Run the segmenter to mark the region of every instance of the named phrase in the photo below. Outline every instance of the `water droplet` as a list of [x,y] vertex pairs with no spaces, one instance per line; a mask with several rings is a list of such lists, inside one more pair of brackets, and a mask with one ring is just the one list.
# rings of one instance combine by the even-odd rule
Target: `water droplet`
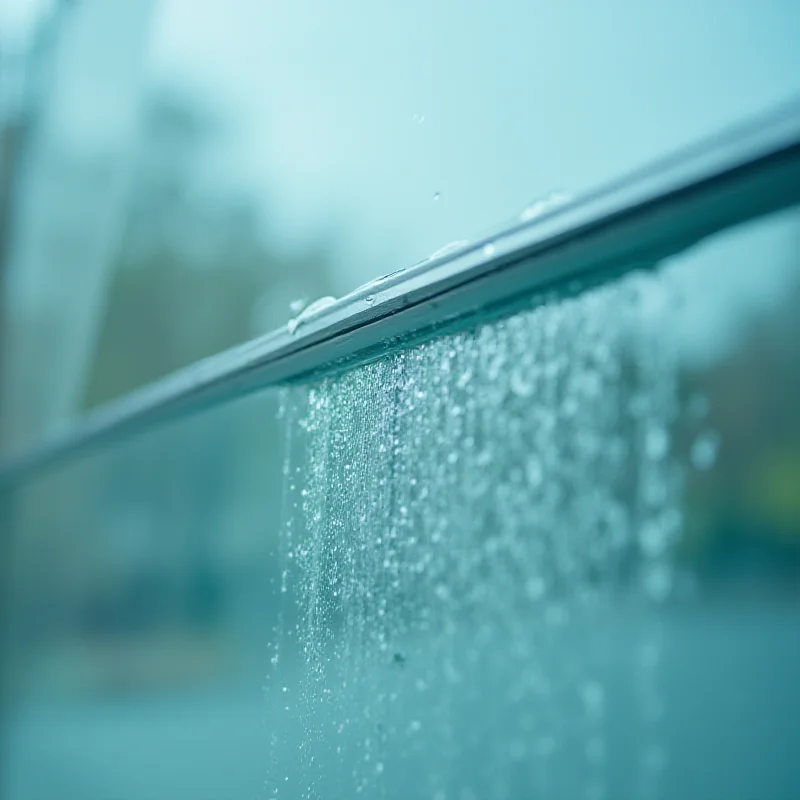
[[461,389],[465,389],[469,383],[472,379],[473,375],[472,369],[468,369],[460,375],[458,379],[456,384],[457,388]]
[[540,576],[528,578],[525,584],[525,591],[527,596],[532,600],[538,600],[542,598],[546,592],[547,586],[545,580]]
[[603,715],[605,704],[605,691],[601,684],[596,681],[588,681],[581,687],[581,696],[587,716],[598,717]]
[[417,733],[421,730],[422,726],[421,722],[418,720],[412,720],[409,725],[409,731],[413,733]]
[[639,538],[640,544],[645,555],[649,558],[655,558],[662,555],[665,551],[669,543],[669,537],[668,532],[662,524],[657,520],[649,520],[643,524]]
[[494,255],[496,251],[495,245],[491,243],[487,243],[483,248],[482,251],[485,256],[490,257]]
[[653,460],[661,460],[666,456],[669,448],[669,434],[666,428],[660,425],[652,425],[647,428],[645,439],[645,450],[648,457]]
[[287,323],[287,331],[292,336],[300,326],[325,309],[332,305],[336,302],[336,298],[332,296],[325,296],[313,302],[306,307],[295,317]]
[[708,431],[701,433],[693,443],[691,449],[690,454],[691,462],[696,469],[705,471],[711,469],[716,462],[721,441],[719,434],[714,431]]
[[449,255],[462,249],[469,244],[469,240],[454,240],[441,247],[435,251],[428,257],[428,262]]
[[517,367],[513,370],[510,377],[509,385],[513,393],[520,397],[530,397],[534,392],[535,388],[533,380],[527,375],[525,369]]
[[476,455],[475,460],[476,465],[483,467],[488,466],[492,462],[493,458],[491,451],[487,449],[481,451]]
[[529,484],[534,488],[539,487],[542,483],[544,476],[544,471],[542,465],[541,460],[535,456],[531,456],[526,463],[526,476]]
[[542,204],[537,202],[525,207],[520,215],[520,219],[523,221],[529,221],[539,216],[544,212],[544,208]]
[[671,593],[673,581],[673,574],[671,565],[659,562],[648,566],[645,572],[644,579],[644,587],[646,592],[652,600],[658,603],[665,601]]
[[570,194],[562,192],[551,192],[546,196],[531,203],[520,213],[520,218],[523,222],[532,220],[554,209],[571,201],[573,198]]
[[306,306],[308,302],[307,298],[300,298],[293,300],[290,304],[290,311],[296,315],[300,313]]
[[436,201],[437,201],[440,199],[441,195],[441,193],[437,191],[438,192],[434,192],[433,196],[433,200]]
[[382,774],[384,770],[384,764],[381,762],[377,762],[375,765],[375,770],[376,774]]

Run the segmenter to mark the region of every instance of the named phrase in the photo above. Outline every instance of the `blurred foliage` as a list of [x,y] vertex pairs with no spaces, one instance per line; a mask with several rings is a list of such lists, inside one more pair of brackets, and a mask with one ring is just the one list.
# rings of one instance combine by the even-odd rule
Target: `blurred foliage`
[[704,427],[711,426],[723,435],[719,456],[712,470],[692,472],[687,483],[686,530],[681,545],[681,555],[707,581],[739,580],[743,572],[776,588],[800,584],[800,415],[796,412],[800,393],[800,365],[795,348],[800,337],[800,239],[789,254],[796,280],[770,314],[761,314],[751,320],[741,332],[740,343],[734,356],[702,371],[687,371],[682,379],[687,397],[706,397],[711,410],[709,419],[684,420],[679,445],[688,464],[691,441]]
[[330,245],[323,241],[309,243],[298,252],[288,254],[271,246],[253,200],[241,192],[204,180],[216,136],[221,135],[223,122],[186,96],[164,91],[149,98],[144,114],[139,157],[136,163],[125,229],[108,296],[105,316],[83,404],[90,407],[132,390],[202,358],[221,351],[285,321],[289,315],[286,285],[290,282],[290,296],[317,297],[331,292]]

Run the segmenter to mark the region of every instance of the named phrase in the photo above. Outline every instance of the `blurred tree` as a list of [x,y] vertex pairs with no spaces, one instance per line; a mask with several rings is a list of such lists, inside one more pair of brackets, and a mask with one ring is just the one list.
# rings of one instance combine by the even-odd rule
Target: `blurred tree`
[[687,371],[681,377],[687,397],[706,397],[710,411],[708,419],[685,420],[678,445],[687,464],[692,441],[706,428],[724,433],[719,455],[712,470],[691,472],[687,484],[687,529],[680,546],[681,556],[706,580],[730,581],[757,580],[778,589],[795,584],[800,576],[800,419],[795,405],[800,394],[800,365],[795,348],[800,334],[800,268],[800,227],[792,216],[795,234],[785,256],[794,279],[770,313],[742,322],[741,340],[733,356],[701,371]]
[[162,91],[151,98],[144,116],[141,152],[135,170],[125,234],[109,295],[104,322],[84,399],[84,407],[90,407],[132,390],[188,364],[253,337],[255,313],[259,313],[258,328],[277,326],[289,316],[288,306],[282,319],[274,304],[264,303],[272,292],[283,298],[288,277],[296,295],[316,296],[330,293],[330,248],[321,242],[312,242],[301,252],[289,255],[269,246],[254,202],[247,197],[209,182],[203,175],[216,138],[223,130],[220,120],[187,97]]
[[[87,408],[101,404],[199,360],[251,338],[255,332],[279,325],[289,317],[287,285],[293,296],[316,296],[330,293],[330,247],[324,242],[313,242],[294,255],[270,246],[254,200],[208,177],[207,168],[224,127],[220,119],[185,95],[160,91],[147,102],[122,241],[83,406]],[[89,551],[97,554],[96,539],[135,543],[145,554],[137,564],[127,558],[115,566],[112,549],[84,561],[88,587],[77,613],[86,625],[120,630],[177,617],[203,625],[212,623],[223,608],[230,570],[244,569],[251,557],[243,553],[240,565],[221,564],[217,553],[220,534],[236,538],[236,527],[251,525],[250,519],[235,512],[253,490],[249,476],[256,467],[260,474],[281,456],[276,438],[277,424],[239,406],[219,409],[188,425],[193,435],[181,434],[182,424],[150,433],[107,455],[90,480],[76,481],[79,537]],[[279,488],[278,484],[258,489],[265,503]],[[261,550],[273,546],[268,536],[257,537]]]

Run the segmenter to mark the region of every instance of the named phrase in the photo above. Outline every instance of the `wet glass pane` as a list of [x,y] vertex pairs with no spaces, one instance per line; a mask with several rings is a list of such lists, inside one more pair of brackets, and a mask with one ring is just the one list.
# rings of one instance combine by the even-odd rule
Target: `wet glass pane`
[[9,598],[3,664],[5,683],[2,798],[218,798],[255,796],[263,785],[268,733],[263,687],[269,660],[267,641],[277,618],[282,447],[276,396],[268,393],[165,428],[55,470],[30,483],[13,497],[13,539],[4,525],[3,587]]
[[562,201],[789,100],[800,91],[800,6],[794,2],[729,0],[724,4],[674,0],[668,3],[597,2],[412,0],[403,3],[333,0],[157,0],[4,0],[0,15],[0,190],[8,234],[1,247],[8,308],[3,314],[6,424],[2,444],[20,446],[81,410],[125,393],[175,369],[286,323],[303,304],[323,296],[340,296],[368,280],[417,262],[446,246],[537,214],[543,200]]
[[795,211],[730,231],[660,265],[605,286],[539,300],[526,311],[407,349],[319,383],[276,390],[149,433],[43,475],[12,497],[13,539],[6,539],[7,643],[3,663],[9,691],[4,725],[3,797],[30,798],[364,797],[453,799],[787,797],[800,783],[794,745],[800,738],[800,518],[799,363],[795,354],[800,296],[800,219]]

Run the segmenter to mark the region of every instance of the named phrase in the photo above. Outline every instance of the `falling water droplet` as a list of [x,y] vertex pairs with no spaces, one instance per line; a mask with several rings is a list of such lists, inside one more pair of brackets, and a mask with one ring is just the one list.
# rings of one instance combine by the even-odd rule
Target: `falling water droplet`
[[651,520],[643,524],[639,537],[640,544],[643,552],[649,558],[656,558],[662,555],[665,551],[669,543],[669,537],[668,532],[663,525],[656,520]]
[[669,434],[665,427],[660,425],[652,425],[646,430],[645,443],[645,450],[648,457],[653,460],[661,460],[666,456],[669,449]]
[[525,372],[522,368],[517,368],[512,371],[509,382],[510,389],[517,396],[526,398],[531,396],[534,392],[535,387],[533,381]]
[[547,586],[545,580],[540,576],[528,578],[525,584],[525,594],[532,600],[538,600],[542,598],[546,592]]
[[581,695],[585,710],[588,716],[593,717],[599,717],[603,715],[605,704],[605,691],[601,684],[596,681],[588,681],[581,687]]
[[434,201],[438,201],[441,197],[441,193],[437,191],[433,193],[433,199]]
[[457,388],[461,389],[465,389],[468,385],[472,379],[473,375],[473,371],[470,369],[465,370],[458,379],[456,383]]
[[527,461],[525,470],[527,479],[530,486],[534,488],[538,487],[542,484],[544,476],[544,472],[541,461],[537,456],[531,456]]
[[716,461],[720,445],[720,435],[714,431],[709,430],[700,434],[693,443],[691,449],[690,454],[691,462],[696,469],[705,471],[711,469],[714,465]]
[[644,587],[646,592],[653,601],[660,603],[666,600],[669,596],[672,590],[673,578],[672,568],[670,564],[662,562],[657,562],[650,565],[645,572],[644,581]]

